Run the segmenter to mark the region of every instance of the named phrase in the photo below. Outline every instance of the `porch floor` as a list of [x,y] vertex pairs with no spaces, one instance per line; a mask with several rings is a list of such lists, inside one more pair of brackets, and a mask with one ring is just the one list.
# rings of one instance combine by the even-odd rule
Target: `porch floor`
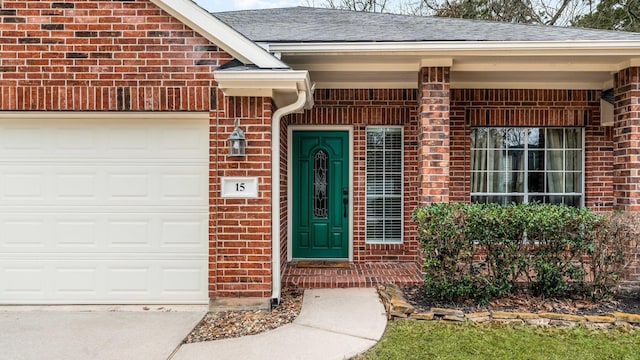
[[392,283],[399,285],[416,285],[424,283],[419,271],[415,263],[348,263],[348,266],[342,266],[333,268],[323,267],[309,267],[297,262],[290,262],[286,264],[282,279],[282,283],[283,287],[317,288],[347,288],[351,287],[355,288],[372,287],[379,284]]

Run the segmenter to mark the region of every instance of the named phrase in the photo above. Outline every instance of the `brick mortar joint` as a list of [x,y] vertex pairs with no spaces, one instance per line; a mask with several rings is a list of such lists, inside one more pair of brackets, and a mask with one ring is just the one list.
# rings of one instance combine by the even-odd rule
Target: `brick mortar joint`
[[464,322],[468,321],[477,322],[510,323],[518,323],[535,325],[584,326],[614,326],[640,328],[640,314],[617,312],[595,315],[578,315],[548,312],[526,312],[496,311],[490,310],[474,313],[465,312],[459,309],[441,308],[430,308],[430,311],[421,313],[416,312],[414,307],[408,303],[404,297],[400,288],[392,284],[377,285],[377,291],[386,311],[389,320],[398,320],[409,319],[427,321],[433,321],[437,320],[453,322]]

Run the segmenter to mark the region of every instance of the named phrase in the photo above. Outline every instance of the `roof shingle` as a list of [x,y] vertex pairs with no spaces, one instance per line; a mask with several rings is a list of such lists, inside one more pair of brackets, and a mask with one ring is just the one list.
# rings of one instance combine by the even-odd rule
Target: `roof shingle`
[[640,40],[640,33],[623,32],[524,24],[519,24],[460,19],[359,12],[353,11],[304,7],[237,11],[217,13],[212,14],[255,42],[408,42],[431,41],[544,41],[617,40]]

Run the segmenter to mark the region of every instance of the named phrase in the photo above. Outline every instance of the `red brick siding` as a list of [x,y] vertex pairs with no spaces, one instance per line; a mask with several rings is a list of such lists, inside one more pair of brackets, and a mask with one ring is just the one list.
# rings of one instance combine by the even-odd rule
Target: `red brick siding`
[[[212,120],[211,150],[212,154],[211,180],[210,185],[212,230],[210,242],[212,258],[210,262],[211,270],[210,297],[270,297],[271,293],[271,146],[271,128],[272,104],[269,98],[232,97],[227,99],[226,109],[217,120]],[[221,198],[218,185],[222,176],[259,177],[259,193],[257,198],[245,199]],[[234,128],[235,119],[238,119],[247,139],[246,157],[228,158],[227,139]]]
[[418,135],[420,178],[420,204],[425,204],[437,202],[448,202],[450,193],[450,82],[449,77],[450,69],[446,67],[434,67],[421,69],[419,88],[421,92],[419,102],[420,109]]
[[[300,114],[289,115],[283,127],[290,125],[352,125],[354,129],[354,190],[354,240],[354,262],[358,263],[371,262],[416,261],[418,246],[415,227],[411,220],[411,213],[418,203],[418,191],[419,181],[418,177],[417,130],[416,122],[417,116],[417,92],[412,89],[372,89],[358,90],[350,89],[324,90],[315,91],[315,108]],[[404,175],[405,179],[404,198],[404,240],[402,244],[366,244],[365,239],[365,207],[366,127],[371,125],[398,125],[404,127]],[[284,143],[280,151],[285,152]]]
[[585,206],[590,207],[598,211],[612,211],[615,201],[613,189],[613,167],[612,156],[613,150],[612,131],[612,127],[601,127],[594,119],[593,124],[588,125],[585,130]]
[[0,19],[0,104],[1,110],[172,111],[206,111],[216,107],[215,84],[212,69],[231,59],[229,55],[148,1],[89,1],[85,0],[67,1],[26,0],[18,1],[4,0],[2,4]]
[[526,126],[537,127],[560,126],[585,126],[585,204],[603,211],[612,209],[613,201],[612,154],[613,142],[610,128],[600,126],[600,92],[593,90],[526,90],[504,89],[453,89],[451,99],[451,175],[450,200],[457,202],[470,202],[470,159],[468,155],[470,146],[470,128],[474,126]]
[[614,78],[615,83],[614,137],[614,190],[616,198],[615,209],[634,211],[640,211],[640,128],[640,67],[636,67],[623,70],[617,73]]
[[[632,67],[618,72],[614,77],[614,86],[615,102],[613,136],[614,140],[613,157],[614,192],[616,199],[615,206],[616,210],[635,211],[640,211],[640,139],[640,67]],[[631,283],[640,284],[640,248],[636,244],[629,244],[628,258],[630,262],[626,279]]]

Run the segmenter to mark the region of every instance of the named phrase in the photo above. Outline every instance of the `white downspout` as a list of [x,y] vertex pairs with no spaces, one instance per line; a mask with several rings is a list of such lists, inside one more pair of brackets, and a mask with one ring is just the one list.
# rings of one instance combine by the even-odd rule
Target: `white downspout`
[[280,108],[275,111],[272,117],[272,137],[271,141],[272,173],[271,189],[272,197],[272,291],[271,302],[272,306],[279,304],[281,294],[281,278],[280,269],[281,265],[280,256],[280,247],[281,243],[280,238],[280,173],[280,123],[282,117],[297,111],[303,108],[306,102],[306,91],[299,90],[297,99],[294,103]]

